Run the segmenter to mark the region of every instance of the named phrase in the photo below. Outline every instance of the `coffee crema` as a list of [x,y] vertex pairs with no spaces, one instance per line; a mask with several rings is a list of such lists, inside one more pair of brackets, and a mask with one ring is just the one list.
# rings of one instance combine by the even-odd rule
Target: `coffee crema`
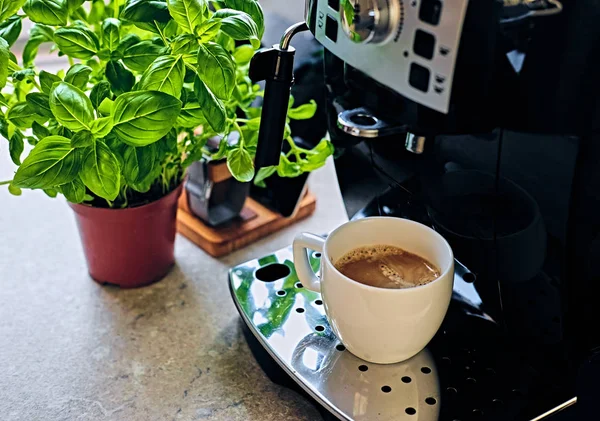
[[393,289],[411,288],[432,282],[440,276],[440,270],[426,259],[397,247],[389,245],[374,245],[354,249],[344,255],[334,263],[335,268],[344,275],[360,283],[375,287]]

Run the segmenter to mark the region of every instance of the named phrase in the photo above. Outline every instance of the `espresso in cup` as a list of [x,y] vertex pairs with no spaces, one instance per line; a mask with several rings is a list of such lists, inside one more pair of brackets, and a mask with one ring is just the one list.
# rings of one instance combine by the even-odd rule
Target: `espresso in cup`
[[[399,218],[385,217],[373,217],[347,222],[331,232],[327,238],[308,233],[301,233],[293,240],[294,264],[299,281],[309,290],[320,292],[328,322],[337,337],[352,354],[371,363],[389,364],[404,361],[414,356],[426,346],[441,326],[452,296],[454,273],[454,260],[452,251],[446,240],[434,230],[417,222]],[[321,253],[320,274],[315,274],[307,250]]]
[[382,244],[356,248],[345,254],[333,264],[336,269],[349,278],[363,284],[375,287],[395,289],[408,288],[424,285],[433,281],[440,276],[440,270],[433,264],[424,258],[395,246]]

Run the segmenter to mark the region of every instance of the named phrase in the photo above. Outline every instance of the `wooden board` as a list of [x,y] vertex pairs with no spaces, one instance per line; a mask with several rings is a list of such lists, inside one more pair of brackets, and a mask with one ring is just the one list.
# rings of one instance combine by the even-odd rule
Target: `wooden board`
[[190,211],[188,204],[186,191],[184,190],[179,200],[179,206],[177,218],[177,228],[180,233],[214,257],[223,256],[254,242],[264,237],[311,215],[316,210],[316,199],[311,193],[307,193],[301,202],[298,210],[294,216],[287,218],[270,210],[249,197],[239,218],[224,225],[215,228],[205,224]]

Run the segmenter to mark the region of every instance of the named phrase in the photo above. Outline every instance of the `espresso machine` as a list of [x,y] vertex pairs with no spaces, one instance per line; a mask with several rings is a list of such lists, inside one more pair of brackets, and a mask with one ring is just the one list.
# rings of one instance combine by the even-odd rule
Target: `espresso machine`
[[[368,177],[375,176],[381,188],[352,218],[381,215],[409,218],[431,226],[447,239],[457,259],[453,299],[442,327],[426,349],[408,362],[383,367],[363,362],[345,350],[328,327],[320,296],[298,284],[289,248],[236,267],[230,271],[230,287],[254,355],[271,378],[308,396],[326,419],[450,421],[487,420],[600,420],[600,413],[594,406],[600,395],[600,135],[600,1],[513,0],[306,0],[305,20],[289,28],[278,45],[259,51],[251,64],[251,78],[266,81],[263,115],[256,160],[258,168],[278,164],[293,72],[293,35],[308,29],[322,46],[329,132],[336,149],[336,168],[343,193],[351,193]],[[311,254],[313,269],[318,272],[320,253]]]

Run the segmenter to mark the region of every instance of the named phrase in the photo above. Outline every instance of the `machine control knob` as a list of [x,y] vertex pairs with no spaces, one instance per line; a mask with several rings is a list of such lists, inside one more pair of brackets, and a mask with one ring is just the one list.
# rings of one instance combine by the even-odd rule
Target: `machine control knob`
[[372,43],[376,44],[381,43],[389,39],[394,33],[398,31],[402,13],[402,5],[401,0],[340,0],[340,18],[343,30],[346,34],[353,42],[361,44]]

